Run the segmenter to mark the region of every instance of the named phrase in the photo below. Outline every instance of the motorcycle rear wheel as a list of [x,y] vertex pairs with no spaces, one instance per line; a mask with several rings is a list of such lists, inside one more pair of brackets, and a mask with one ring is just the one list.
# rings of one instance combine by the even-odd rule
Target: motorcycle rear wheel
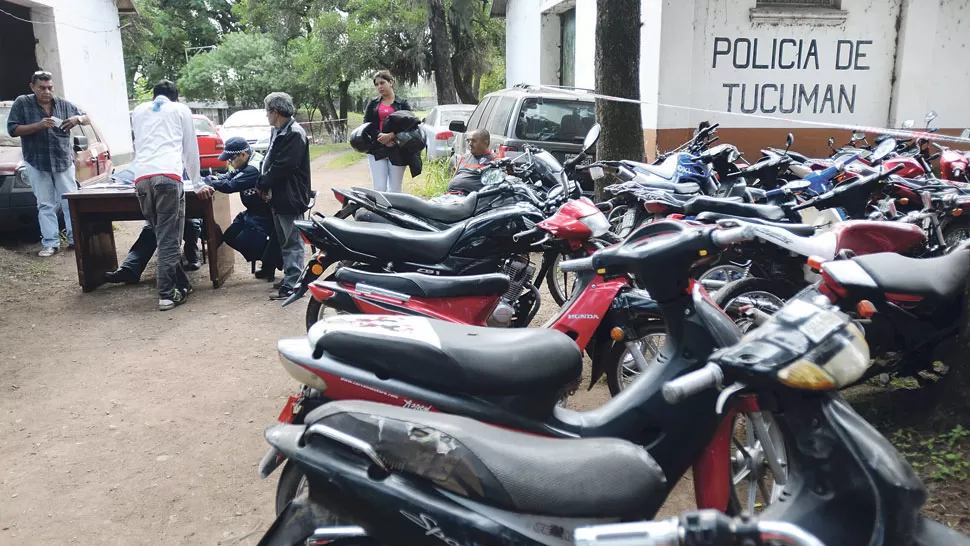
[[726,284],[713,295],[713,300],[738,326],[745,333],[757,326],[750,319],[742,314],[740,310],[744,305],[752,305],[763,312],[771,315],[783,306],[787,300],[794,296],[799,291],[792,283],[756,277],[746,277]]
[[[606,357],[605,367],[608,386],[611,396],[616,396],[640,376],[640,371],[625,342],[616,342],[612,347]],[[655,324],[648,326],[644,329],[644,336],[635,342],[649,364],[658,353],[665,343],[666,328],[663,322],[658,320]]]

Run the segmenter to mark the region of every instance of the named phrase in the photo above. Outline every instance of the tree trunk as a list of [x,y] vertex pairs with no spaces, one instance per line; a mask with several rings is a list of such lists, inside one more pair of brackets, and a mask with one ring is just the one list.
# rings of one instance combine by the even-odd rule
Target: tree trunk
[[455,81],[457,92],[462,103],[467,104],[478,104],[478,96],[471,84],[472,82],[470,77],[463,77],[461,67],[457,66],[458,63],[453,56],[450,62]]
[[438,104],[458,104],[458,95],[456,90],[454,73],[450,60],[450,42],[447,30],[443,0],[428,0],[428,17],[431,41],[432,65],[435,76]]
[[339,102],[339,113],[340,119],[346,119],[347,117],[351,101],[349,93],[349,85],[352,83],[348,80],[344,80],[338,84]]
[[965,355],[970,354],[970,279],[968,279],[963,301],[964,308],[962,313],[959,337],[957,348],[946,363],[949,368],[947,375],[943,378],[944,384],[939,408],[940,418],[946,421],[952,420],[958,423],[966,423],[970,413],[970,399],[967,395],[970,390],[970,368],[968,368]]
[[476,73],[473,79],[472,88],[474,92],[476,99],[480,98],[481,84],[481,80],[483,75],[479,73]]
[[[595,84],[597,93],[640,100],[639,71],[640,32],[640,0],[597,0],[597,15],[595,35],[595,61],[596,71]],[[597,150],[597,160],[613,160],[628,159],[643,161],[644,149],[640,104],[601,100],[596,100],[596,117],[602,128]],[[602,179],[596,182],[596,196],[601,200],[606,179]]]

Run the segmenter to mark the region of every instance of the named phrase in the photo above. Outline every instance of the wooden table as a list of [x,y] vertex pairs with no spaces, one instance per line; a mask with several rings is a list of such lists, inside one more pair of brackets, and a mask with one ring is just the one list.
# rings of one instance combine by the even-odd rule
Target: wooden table
[[[104,284],[104,273],[118,269],[117,254],[112,221],[123,221],[144,220],[133,188],[113,189],[90,187],[102,183],[107,183],[111,180],[106,174],[86,181],[79,190],[65,195],[68,200],[75,242],[75,252],[79,283],[85,293]],[[185,195],[187,218],[203,218],[205,232],[201,234],[207,244],[207,255],[210,277],[214,288],[218,288],[233,271],[234,261],[234,251],[222,241],[222,227],[228,227],[231,222],[229,196],[215,191],[213,199],[200,199],[193,190],[186,190]]]

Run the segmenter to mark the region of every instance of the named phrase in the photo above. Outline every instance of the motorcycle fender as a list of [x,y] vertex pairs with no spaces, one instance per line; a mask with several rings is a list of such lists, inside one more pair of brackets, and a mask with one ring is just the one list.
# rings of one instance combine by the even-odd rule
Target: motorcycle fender
[[[614,342],[610,335],[613,328],[624,324],[624,317],[633,315],[642,318],[650,317],[663,318],[659,307],[646,291],[637,289],[619,291],[599,327],[588,345],[592,350],[590,356],[592,361],[591,368],[591,377],[588,390],[592,388],[605,372],[605,357]],[[635,332],[624,332],[630,334],[635,334]]]
[[718,347],[727,347],[738,343],[742,337],[742,333],[738,327],[724,312],[721,308],[717,306],[701,283],[691,280],[691,292],[695,310],[714,339]]
[[326,259],[326,252],[320,251],[315,257],[308,262],[299,278],[291,296],[281,304],[284,308],[301,297],[307,292],[309,285],[320,277],[333,262]]
[[[270,475],[286,461],[287,457],[282,448],[286,446],[293,448],[298,444],[305,430],[305,426],[283,423],[272,426],[265,431],[264,436],[271,446],[259,464],[259,476],[264,479]],[[281,414],[281,418],[289,410],[291,420],[292,418],[292,402],[297,398],[292,396]]]
[[[326,300],[326,306],[336,310],[352,314],[360,314],[361,312],[355,301],[354,293],[338,283],[329,281],[318,281],[312,284],[315,286],[322,286],[333,292],[332,296]],[[328,279],[334,278],[332,274]]]

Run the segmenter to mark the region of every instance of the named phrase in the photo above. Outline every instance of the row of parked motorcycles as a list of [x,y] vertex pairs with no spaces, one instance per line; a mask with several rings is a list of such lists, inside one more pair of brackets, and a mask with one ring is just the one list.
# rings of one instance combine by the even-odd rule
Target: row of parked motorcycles
[[[652,163],[586,160],[600,133],[595,125],[584,141],[587,152],[561,163],[538,147],[495,161],[481,171],[483,189],[439,203],[361,188],[333,191],[342,208],[333,218],[316,213],[297,227],[315,251],[287,305],[308,293],[307,335],[278,342],[280,364],[302,385],[264,435],[272,447],[258,466],[262,478],[279,471],[275,521],[260,544],[409,545],[427,544],[600,545],[970,545],[970,538],[919,516],[927,491],[903,456],[843,400],[838,391],[880,375],[919,375],[930,369],[956,335],[970,261],[969,225],[961,216],[970,203],[966,154],[946,149],[932,153],[928,115],[926,138],[865,140],[861,134],[823,160],[791,152],[793,138],[749,165],[731,144],[716,144],[716,124],[700,128],[692,140]],[[565,400],[580,387],[585,353],[592,363],[588,389],[605,376],[613,398],[587,412],[566,409]],[[669,520],[650,521],[686,472],[692,471],[697,510]],[[577,177],[614,178],[602,203],[583,197]],[[539,311],[543,281],[560,310],[541,327],[528,328]],[[940,159],[940,178],[931,168]]]

